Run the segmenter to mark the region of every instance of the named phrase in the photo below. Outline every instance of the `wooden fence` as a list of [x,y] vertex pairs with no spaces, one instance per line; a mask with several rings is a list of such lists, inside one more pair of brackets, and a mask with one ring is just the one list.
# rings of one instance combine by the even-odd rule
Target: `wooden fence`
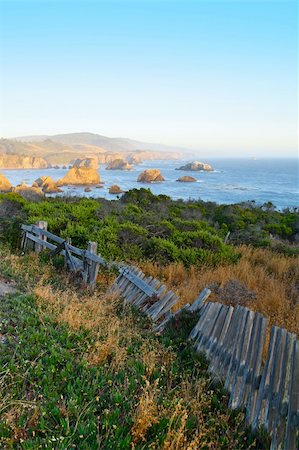
[[[298,450],[299,446],[299,343],[296,339],[296,335],[278,327],[272,327],[268,349],[265,348],[266,331],[269,320],[260,314],[240,306],[233,307],[217,303],[205,303],[200,310],[200,317],[190,336],[197,352],[205,354],[209,361],[209,370],[213,378],[222,382],[229,393],[229,407],[233,409],[238,408],[246,408],[246,420],[253,430],[263,426],[271,436],[271,449]],[[263,355],[266,351],[266,357],[263,364]]]
[[[152,320],[155,331],[161,332],[170,320],[185,310],[200,316],[190,335],[196,352],[205,354],[209,361],[209,370],[213,379],[222,382],[229,393],[229,408],[246,408],[246,420],[253,430],[263,426],[271,436],[271,450],[299,450],[299,342],[294,334],[277,327],[271,327],[270,342],[266,349],[266,332],[269,320],[259,314],[239,305],[234,307],[212,302],[206,302],[211,292],[208,288],[204,289],[192,304],[187,304],[173,313],[173,306],[178,303],[179,299],[174,292],[170,291],[158,280],[146,275],[137,267],[116,265],[120,273],[110,290],[118,292],[126,302],[138,308]],[[94,289],[99,266],[109,266],[108,262],[96,253],[96,243],[89,242],[87,250],[77,249],[67,241],[48,232],[46,222],[40,222],[36,225],[22,225],[23,236],[22,241],[22,248],[33,246],[38,253],[44,248],[48,248],[54,255],[60,253],[65,257],[66,266],[73,272],[81,277],[82,282]]]
[[34,225],[21,225],[23,236],[22,234],[21,248],[23,249],[30,248],[39,253],[45,248],[50,249],[52,257],[59,253],[65,257],[65,265],[76,277],[83,285],[89,285],[91,289],[94,289],[99,268],[100,265],[106,265],[107,263],[101,256],[97,255],[97,244],[94,242],[89,242],[86,250],[80,249],[72,245],[69,240],[65,240],[47,231],[47,222],[41,221]]

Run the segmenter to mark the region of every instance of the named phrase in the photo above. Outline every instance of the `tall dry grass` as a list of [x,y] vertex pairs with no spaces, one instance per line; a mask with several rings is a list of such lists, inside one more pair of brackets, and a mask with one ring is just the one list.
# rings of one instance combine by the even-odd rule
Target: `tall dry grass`
[[[165,267],[149,262],[144,262],[141,267],[146,274],[160,279],[171,289],[178,294],[181,300],[177,308],[187,303],[192,303],[203,288],[217,284],[222,288],[230,280],[237,280],[243,283],[251,291],[255,293],[257,297],[245,302],[246,306],[267,316],[270,320],[270,325],[275,325],[286,328],[299,335],[299,261],[297,257],[289,257],[275,253],[270,250],[256,249],[246,246],[242,246],[237,249],[242,254],[239,262],[233,265],[227,265],[214,268],[204,266],[199,268],[193,266],[189,269],[184,268],[183,264],[171,264]],[[216,294],[212,294],[209,299],[213,301],[220,301]],[[243,299],[240,298],[239,304],[244,304]]]

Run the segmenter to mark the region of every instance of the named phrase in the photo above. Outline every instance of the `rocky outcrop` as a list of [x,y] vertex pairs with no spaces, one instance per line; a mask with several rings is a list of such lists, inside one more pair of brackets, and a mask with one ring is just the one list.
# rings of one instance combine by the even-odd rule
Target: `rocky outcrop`
[[194,161],[178,168],[176,170],[195,171],[212,171],[213,169],[211,165],[202,162],[196,161]]
[[138,177],[137,181],[146,183],[157,182],[165,181],[164,177],[161,174],[160,170],[156,169],[148,169],[144,171],[138,176]]
[[124,160],[120,158],[112,161],[107,165],[106,170],[130,170],[134,167],[133,166]]
[[109,189],[109,193],[112,194],[120,194],[124,192],[118,185],[112,185]]
[[182,182],[194,182],[198,181],[193,177],[189,176],[185,176],[181,177],[175,181]]
[[32,201],[37,201],[43,198],[45,194],[44,193],[40,188],[27,186],[25,182],[23,180],[22,184],[12,188],[13,192],[17,193],[27,200]]
[[53,193],[62,192],[62,190],[58,187],[56,182],[49,176],[43,176],[34,181],[32,187],[37,187],[41,188],[44,193]]
[[35,156],[25,156],[14,154],[0,154],[0,168],[13,169],[35,169],[48,168],[49,164],[44,158]]
[[85,159],[78,159],[74,162],[73,166],[62,179],[58,180],[57,184],[58,186],[69,185],[89,185],[98,184],[100,181],[100,177],[98,173],[98,163],[97,159],[93,158],[87,158]]
[[9,181],[4,175],[0,173],[0,192],[8,192],[10,191],[12,187]]
[[132,153],[127,156],[127,160],[129,164],[138,164],[142,163],[142,159],[140,155],[137,153]]

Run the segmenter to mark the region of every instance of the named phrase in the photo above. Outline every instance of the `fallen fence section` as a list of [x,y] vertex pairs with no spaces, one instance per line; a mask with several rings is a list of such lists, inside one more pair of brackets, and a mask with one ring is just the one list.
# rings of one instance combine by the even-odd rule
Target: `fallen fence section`
[[210,361],[209,370],[214,380],[222,381],[230,395],[229,402],[230,408],[246,408],[246,420],[253,430],[263,426],[271,436],[271,450],[299,450],[299,342],[294,334],[277,327],[272,327],[269,344],[264,365],[263,357],[268,320],[260,314],[240,306],[233,307],[211,302],[202,305],[200,309],[200,317],[190,335],[197,353],[204,353]]
[[97,244],[94,242],[89,242],[86,250],[80,249],[70,244],[70,242],[47,231],[47,222],[41,221],[34,225],[20,225],[23,233],[21,245],[22,249],[30,248],[39,253],[45,248],[50,249],[52,256],[59,254],[64,256],[66,266],[83,285],[89,285],[91,289],[95,289],[96,280],[100,264],[101,265],[106,267],[107,263],[101,256],[97,255]]
[[175,293],[167,290],[166,286],[156,279],[146,276],[142,271],[137,268],[131,266],[129,267],[124,267],[119,270],[119,275],[112,287],[112,291],[118,291],[125,301],[138,308],[154,322],[157,331],[163,328],[173,315],[171,311],[172,308],[179,300]]

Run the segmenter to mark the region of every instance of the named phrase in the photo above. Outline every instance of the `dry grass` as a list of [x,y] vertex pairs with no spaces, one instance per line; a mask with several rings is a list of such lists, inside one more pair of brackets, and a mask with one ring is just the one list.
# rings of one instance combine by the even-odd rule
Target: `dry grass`
[[[271,325],[283,327],[299,335],[299,265],[298,258],[280,255],[268,250],[251,248],[246,246],[240,246],[239,250],[242,256],[236,265],[220,266],[216,268],[204,267],[199,268],[195,267],[187,269],[181,264],[171,264],[165,267],[148,262],[143,263],[141,268],[147,274],[160,279],[180,296],[181,301],[178,307],[186,303],[192,303],[202,289],[215,283],[222,287],[230,280],[238,280],[245,284],[247,288],[256,293],[256,298],[245,305],[269,317]],[[217,301],[217,295],[211,295],[210,300]]]
[[85,356],[88,362],[93,365],[97,365],[109,360],[109,363],[114,370],[120,367],[125,363],[127,353],[126,349],[136,332],[131,315],[126,315],[121,319],[117,313],[119,306],[119,300],[116,294],[110,295],[107,294],[79,295],[70,288],[63,291],[54,288],[50,285],[40,285],[35,286],[34,291],[37,301],[42,307],[46,311],[54,314],[58,322],[67,324],[70,329],[77,331],[84,329],[92,332],[94,340],[94,342]]
[[139,441],[146,441],[145,437],[146,433],[154,424],[158,422],[158,412],[157,397],[159,393],[158,385],[159,381],[157,378],[151,385],[149,380],[145,378],[145,384],[136,409],[136,412],[133,418],[133,425],[132,430],[133,442],[135,443]]

